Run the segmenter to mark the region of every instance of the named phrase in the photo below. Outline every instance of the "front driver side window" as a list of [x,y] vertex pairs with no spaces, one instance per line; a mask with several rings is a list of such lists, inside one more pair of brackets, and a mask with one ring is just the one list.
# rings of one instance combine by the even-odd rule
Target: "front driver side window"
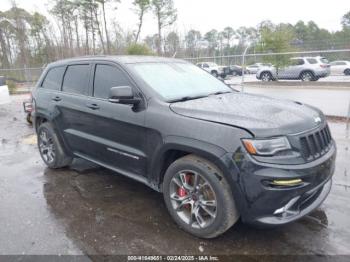
[[95,69],[94,86],[94,97],[106,99],[108,99],[110,90],[112,87],[123,86],[132,86],[129,80],[123,71],[114,66],[110,65],[101,64],[97,64]]

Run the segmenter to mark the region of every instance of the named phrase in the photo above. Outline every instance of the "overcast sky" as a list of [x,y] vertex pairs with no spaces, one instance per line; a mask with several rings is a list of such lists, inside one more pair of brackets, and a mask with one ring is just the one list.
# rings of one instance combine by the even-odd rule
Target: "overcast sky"
[[[307,21],[312,20],[316,22],[320,27],[333,31],[341,29],[340,21],[342,16],[350,10],[350,0],[333,0],[331,1],[313,0],[230,0],[173,0],[178,11],[178,20],[175,26],[181,34],[191,29],[195,29],[204,33],[214,28],[220,30],[229,25],[235,29],[241,26],[255,26],[260,22],[268,19],[275,23],[285,22],[286,23],[295,23],[299,20]],[[109,17],[115,16],[122,28],[126,30],[134,30],[137,21],[132,9],[132,0],[121,0],[117,11],[109,10]],[[30,11],[38,11],[47,15],[47,7],[51,0],[16,0],[18,6],[26,9]],[[143,36],[156,33],[156,23],[151,13],[146,16],[142,37]],[[4,11],[11,7],[11,0],[1,0],[0,10]]]

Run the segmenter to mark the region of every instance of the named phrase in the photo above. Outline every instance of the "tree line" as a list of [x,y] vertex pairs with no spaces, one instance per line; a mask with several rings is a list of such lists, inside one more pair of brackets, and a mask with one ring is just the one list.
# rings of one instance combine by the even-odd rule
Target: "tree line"
[[[0,12],[0,68],[40,66],[55,60],[75,56],[105,54],[153,54],[182,57],[221,56],[233,54],[241,54],[249,43],[252,52],[283,52],[299,50],[316,50],[350,48],[350,11],[341,18],[342,29],[336,32],[332,32],[321,28],[313,21],[307,22],[300,21],[295,24],[274,24],[270,21],[263,21],[255,27],[244,27],[234,28],[229,26],[220,31],[213,29],[202,35],[200,31],[193,29],[181,34],[171,26],[177,21],[177,11],[172,0],[134,0],[131,7],[137,16],[137,20],[134,26],[135,30],[126,30],[119,25],[118,18],[114,15],[110,17],[120,5],[120,0],[52,0],[48,11],[51,17],[47,17],[37,12],[32,13],[18,6],[13,1],[13,6],[7,11]],[[144,22],[144,18],[147,13],[154,15],[154,22],[157,26],[157,33],[141,39],[141,34]]]

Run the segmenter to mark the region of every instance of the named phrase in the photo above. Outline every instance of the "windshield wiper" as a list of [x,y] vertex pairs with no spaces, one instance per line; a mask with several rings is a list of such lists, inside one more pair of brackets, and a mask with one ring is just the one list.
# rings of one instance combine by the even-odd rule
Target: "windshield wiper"
[[203,98],[208,97],[205,95],[206,96],[201,95],[203,96],[186,96],[176,99],[169,101],[172,102],[182,102],[192,100]]
[[219,91],[214,93],[208,94],[211,95],[217,95],[229,93],[233,93],[230,91]]

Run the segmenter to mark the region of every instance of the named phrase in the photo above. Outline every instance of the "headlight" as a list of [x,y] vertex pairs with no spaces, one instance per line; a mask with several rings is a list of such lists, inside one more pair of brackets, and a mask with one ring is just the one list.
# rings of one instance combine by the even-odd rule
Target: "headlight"
[[277,137],[279,138],[263,139],[244,139],[242,140],[245,147],[248,152],[253,155],[263,155],[261,156],[273,155],[278,152],[286,150],[291,149],[290,143],[286,137]]

